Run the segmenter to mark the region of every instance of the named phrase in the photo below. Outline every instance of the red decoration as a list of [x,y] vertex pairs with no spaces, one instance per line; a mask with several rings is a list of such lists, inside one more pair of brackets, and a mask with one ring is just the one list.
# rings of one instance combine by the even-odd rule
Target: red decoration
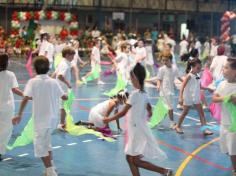
[[72,21],[77,21],[77,16],[76,15],[72,15]]
[[65,19],[65,14],[66,13],[62,12],[60,14],[60,20],[64,21]]
[[31,18],[31,13],[30,12],[26,12],[26,20],[30,20]]
[[39,16],[40,16],[38,11],[35,11],[34,14],[34,18],[35,20],[39,20]]
[[74,36],[78,36],[78,30],[71,30],[70,33],[70,35]]
[[60,36],[61,40],[65,40],[68,36],[68,34],[69,34],[67,29],[63,28],[60,33]]
[[230,26],[229,28],[230,21],[236,17],[236,14],[234,12],[230,11],[226,11],[223,15],[221,19],[221,34],[220,38],[222,42],[228,42],[226,41],[230,40]]
[[48,20],[52,19],[52,11],[47,11],[46,13],[46,17]]
[[12,15],[12,20],[17,21],[18,19],[18,12],[16,11],[14,11]]

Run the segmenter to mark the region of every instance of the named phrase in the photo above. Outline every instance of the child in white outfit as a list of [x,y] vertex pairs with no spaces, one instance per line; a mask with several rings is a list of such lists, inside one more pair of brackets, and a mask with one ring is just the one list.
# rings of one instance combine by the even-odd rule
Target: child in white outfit
[[33,99],[34,136],[34,148],[35,156],[41,158],[43,162],[46,169],[46,176],[58,176],[52,164],[52,157],[51,138],[52,118],[55,118],[59,109],[59,99],[61,98],[65,100],[68,98],[64,93],[59,84],[55,79],[50,78],[47,74],[49,70],[49,62],[46,57],[40,56],[35,59],[34,65],[37,75],[36,77],[29,80],[27,84],[24,91],[24,97],[21,103],[19,112],[17,116],[12,120],[13,124],[18,124],[21,120],[23,111],[29,99]]
[[20,96],[23,96],[23,93],[19,88],[16,77],[14,73],[7,70],[8,65],[8,61],[9,59],[7,54],[0,54],[0,127],[0,160],[2,159],[1,156],[3,154],[5,154],[6,150],[6,146],[8,143],[11,136],[12,130],[12,123],[11,121],[14,114],[15,107],[13,93],[14,93]]
[[170,53],[164,53],[161,55],[161,59],[164,65],[159,69],[157,77],[157,91],[158,91],[160,96],[164,98],[163,99],[166,104],[169,108],[169,117],[171,122],[170,123],[170,128],[172,128],[176,125],[174,121],[173,109],[174,95],[175,95],[174,90],[174,82],[175,78],[178,78],[181,82],[183,81],[181,77],[180,77],[177,69],[172,63],[172,54]]
[[[64,92],[67,92],[70,87],[71,89],[71,62],[74,58],[74,56],[75,52],[73,48],[69,47],[65,47],[62,51],[62,55],[63,57],[62,61],[61,61],[56,69],[54,74],[59,82]],[[60,122],[58,126],[58,129],[64,131],[65,129],[66,122],[65,121],[66,113],[64,109],[63,103],[65,102],[61,101],[61,117]]]
[[[231,132],[228,130],[230,126],[232,123],[232,118],[236,118],[235,117],[231,117],[231,114],[224,104],[222,104],[221,107],[221,114],[222,120],[221,118],[220,139],[220,143],[221,151],[226,154],[230,156],[233,167],[233,172],[232,176],[236,176],[236,132]],[[213,95],[213,102],[223,103],[225,96],[228,96],[233,94],[235,96],[231,96],[230,102],[234,104],[236,107],[236,96],[235,98],[236,92],[236,59],[228,58],[226,63],[223,69],[223,73],[224,77],[226,80],[220,83]]]
[[[187,64],[186,74],[187,72],[187,74],[183,81],[182,86],[180,90],[180,104],[183,104],[183,110],[178,122],[176,126],[175,127],[176,132],[180,134],[184,133],[182,129],[181,128],[182,123],[189,111],[190,107],[194,105],[199,113],[201,125],[204,126],[206,125],[206,121],[200,98],[200,78],[198,74],[201,70],[201,62],[199,59],[195,58],[194,59],[190,59]],[[208,129],[205,129],[203,132],[204,135],[210,135],[214,134]]]
[[166,176],[172,176],[172,170],[163,168],[155,165],[147,161],[142,160],[142,156],[154,159],[156,158],[161,159],[166,158],[165,154],[159,147],[157,142],[150,129],[147,125],[146,118],[152,116],[152,109],[148,99],[148,97],[144,89],[144,81],[146,76],[146,72],[144,67],[139,63],[138,63],[131,72],[131,80],[133,85],[136,90],[133,91],[126,104],[123,110],[111,117],[104,120],[105,123],[118,119],[128,113],[127,119],[128,121],[128,128],[126,129],[128,133],[128,141],[125,146],[125,150],[126,158],[133,176],[140,176],[139,168],[144,168],[155,172],[160,173]]

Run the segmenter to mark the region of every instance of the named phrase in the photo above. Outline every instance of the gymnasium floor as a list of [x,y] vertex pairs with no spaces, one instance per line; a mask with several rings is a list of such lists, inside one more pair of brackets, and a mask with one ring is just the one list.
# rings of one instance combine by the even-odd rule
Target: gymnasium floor
[[[199,119],[196,111],[191,110],[183,125],[185,133],[182,135],[176,134],[176,132],[168,129],[168,123],[166,119],[163,124],[166,128],[162,129],[156,128],[152,130],[161,147],[168,155],[168,159],[164,161],[153,160],[154,163],[164,167],[170,167],[176,172],[176,176],[231,176],[231,165],[228,157],[220,152],[218,141],[219,132],[214,131],[214,135],[205,138],[200,131]],[[102,140],[92,135],[85,135],[77,137],[57,131],[54,131],[52,145],[53,147],[54,161],[60,176],[131,176],[123,151],[124,141],[124,135],[117,136],[117,141],[110,143]],[[24,147],[17,148],[4,155],[4,159],[0,164],[0,176],[39,176],[43,175],[43,167],[42,163],[39,159],[34,157],[32,144]],[[73,89],[76,95],[76,99],[73,105],[72,113],[75,121],[82,120],[87,120],[90,107],[108,98],[102,95],[102,93],[114,87],[116,79],[114,75],[102,78],[106,84],[97,86],[95,81],[79,87],[74,86]],[[21,89],[23,89],[29,77],[23,64],[15,61],[10,64],[9,69],[15,72]],[[20,134],[26,123],[31,115],[31,102],[25,110],[24,117],[20,125],[16,126],[13,131],[12,142]],[[154,106],[158,98],[156,88],[146,88],[150,98],[151,102]],[[153,176],[158,174],[141,169],[141,176]],[[210,116],[209,111],[205,110],[205,114],[209,123],[215,126],[215,122]],[[15,97],[16,101],[16,111],[18,111],[20,102],[20,97]],[[177,119],[180,111],[175,109],[175,119]],[[83,75],[89,68],[84,68],[81,74]],[[116,132],[116,125],[112,124],[112,129]],[[210,100],[211,96],[207,94],[208,103]],[[122,127],[125,120],[121,119]],[[127,89],[132,90],[131,85]],[[177,103],[177,93],[175,100]]]

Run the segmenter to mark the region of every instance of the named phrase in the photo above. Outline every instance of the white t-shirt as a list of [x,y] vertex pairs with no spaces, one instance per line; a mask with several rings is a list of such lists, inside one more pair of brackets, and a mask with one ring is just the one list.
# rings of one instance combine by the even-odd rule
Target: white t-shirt
[[164,65],[159,69],[158,73],[157,78],[158,79],[162,81],[161,86],[160,92],[160,96],[163,96],[174,95],[174,82],[175,78],[178,78],[179,76],[179,74],[177,68],[173,66],[170,68],[165,65]]
[[137,47],[135,48],[136,52],[136,57],[135,55],[136,59],[136,60],[140,58],[143,58],[143,60],[138,62],[143,65],[144,65],[146,57],[147,57],[147,53],[145,47]]
[[[222,81],[218,87],[217,88],[215,92],[215,93],[220,95],[221,96],[226,96],[232,94],[236,94],[236,83],[230,83],[227,81]],[[221,125],[231,125],[232,122],[230,113],[226,107],[222,104],[221,105],[221,117],[222,117],[221,121]]]
[[118,63],[118,69],[122,70],[126,71],[125,70],[128,66],[129,62],[127,54],[126,54],[122,52],[115,58]]
[[59,81],[61,86],[62,86],[62,88],[66,93],[68,89],[68,86],[63,82],[58,79],[58,76],[61,75],[70,83],[71,79],[71,63],[64,58],[63,58],[61,62],[59,64],[55,71],[56,75],[56,77]]
[[79,54],[78,49],[76,49],[75,52],[74,58],[71,62],[71,67],[76,66],[77,66],[78,61],[81,62],[83,62],[80,57]]
[[14,100],[12,89],[12,88],[16,88],[19,87],[17,81],[16,77],[14,73],[7,70],[0,72],[0,111],[12,111],[12,113],[15,109]]
[[217,45],[213,45],[211,44],[210,52],[210,56],[213,57],[217,55],[217,51],[218,47]]
[[60,99],[64,94],[64,92],[56,80],[51,78],[47,75],[46,74],[44,75],[38,75],[34,78],[30,79],[26,85],[24,92],[24,96],[32,97],[33,98],[33,102],[34,126],[35,130],[38,130],[46,128],[51,128],[52,126],[52,118],[54,118],[58,116]]
[[100,51],[95,45],[92,49],[91,56],[92,54],[91,63],[91,67],[94,68],[95,68],[96,64],[100,64],[100,59],[101,61],[100,55]]
[[54,50],[55,52],[54,47],[54,45],[52,43],[48,42],[46,52],[47,50],[47,54],[46,57],[48,58],[49,62],[53,62]]
[[216,80],[221,79],[223,75],[222,74],[223,68],[227,61],[227,56],[222,55],[220,56],[218,55],[214,57],[210,67],[210,71],[212,72],[213,79]]
[[48,52],[48,44],[49,42],[45,40],[43,40],[39,47],[39,54],[37,55],[41,56],[45,56],[46,58],[46,54],[44,53]]
[[186,40],[182,40],[179,44],[180,48],[180,52],[179,55],[182,56],[184,54],[188,53],[188,45],[189,45],[187,41]]
[[146,64],[149,65],[153,65],[154,63],[153,56],[153,52],[152,45],[148,45],[144,48],[146,49],[147,57],[145,61]]

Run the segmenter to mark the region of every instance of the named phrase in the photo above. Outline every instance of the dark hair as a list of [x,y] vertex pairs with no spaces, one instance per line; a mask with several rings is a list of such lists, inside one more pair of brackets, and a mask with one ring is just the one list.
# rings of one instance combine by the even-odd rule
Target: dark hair
[[141,89],[141,91],[144,91],[144,81],[146,77],[146,71],[144,67],[145,66],[143,66],[139,63],[137,63],[132,70],[130,74],[132,75],[130,76],[134,76],[131,74],[135,74],[134,75],[137,79],[140,85]]
[[201,60],[197,59],[199,58],[195,58],[191,60],[188,60],[186,69],[186,73],[189,73],[192,67],[196,66],[197,64],[201,64]]
[[35,70],[38,75],[42,74],[46,74],[49,70],[49,60],[44,56],[37,56],[34,61],[34,66]]
[[119,99],[124,100],[128,99],[129,95],[129,93],[128,92],[124,90],[120,90],[117,94],[116,97]]
[[8,62],[9,58],[8,54],[4,53],[5,54],[0,54],[0,71],[5,71],[6,70],[8,66]]
[[234,58],[228,58],[227,61],[228,62],[230,63],[230,67],[234,70],[236,70],[236,59]]
[[195,58],[199,55],[197,54],[199,54],[197,49],[192,49],[189,53],[183,54],[181,57],[181,61],[187,62],[190,58],[190,57]]

